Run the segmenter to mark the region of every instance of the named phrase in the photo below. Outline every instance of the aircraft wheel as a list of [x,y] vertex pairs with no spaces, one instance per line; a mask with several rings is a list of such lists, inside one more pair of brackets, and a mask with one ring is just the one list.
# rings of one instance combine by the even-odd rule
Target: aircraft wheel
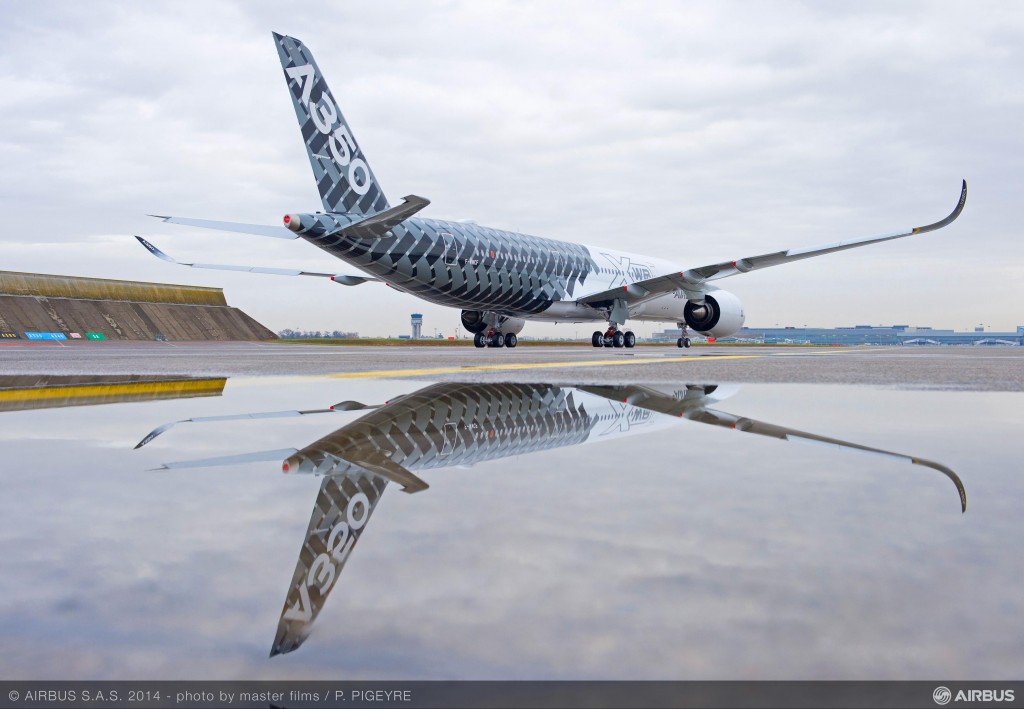
[[613,346],[613,341],[611,337],[602,335],[602,345],[607,348]]
[[635,335],[632,331],[628,331],[624,333],[624,346],[627,348],[635,348]]
[[614,347],[618,348],[622,348],[624,345],[624,334],[620,331],[616,331],[612,337],[612,343]]
[[504,343],[505,347],[510,348],[514,348],[517,346],[518,340],[517,336],[513,333],[509,333],[504,336]]
[[490,339],[490,343],[489,343],[491,347],[499,348],[504,345],[504,336],[499,332],[493,335]]
[[592,336],[592,343],[593,347],[603,347],[603,334],[599,331],[595,331]]
[[678,338],[676,343],[678,348],[683,348],[684,346],[684,338]]
[[691,339],[687,337],[683,337],[685,338],[682,338],[683,347],[686,348],[690,348],[691,344]]
[[486,346],[487,342],[487,337],[481,332],[479,332],[474,334],[473,342],[475,347],[482,348]]

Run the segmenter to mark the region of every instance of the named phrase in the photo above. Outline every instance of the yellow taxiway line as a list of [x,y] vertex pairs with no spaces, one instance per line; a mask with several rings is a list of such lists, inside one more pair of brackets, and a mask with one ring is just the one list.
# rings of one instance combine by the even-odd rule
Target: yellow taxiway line
[[[483,372],[518,371],[523,370],[573,368],[601,366],[617,366],[630,365],[637,366],[697,361],[748,359],[763,358],[775,355],[751,354],[749,355],[705,355],[651,358],[625,358],[610,360],[579,360],[560,362],[526,363],[510,363],[487,365],[474,365],[411,369],[403,369],[332,373],[324,376],[341,379],[395,378],[449,374],[467,374]],[[849,350],[832,350],[813,354],[840,354]]]
[[183,396],[205,393],[216,394],[222,391],[226,382],[226,378],[210,378],[210,379],[127,382],[100,384],[54,385],[35,388],[21,388],[0,390],[0,402],[43,400],[56,399],[88,399],[95,398],[169,396]]

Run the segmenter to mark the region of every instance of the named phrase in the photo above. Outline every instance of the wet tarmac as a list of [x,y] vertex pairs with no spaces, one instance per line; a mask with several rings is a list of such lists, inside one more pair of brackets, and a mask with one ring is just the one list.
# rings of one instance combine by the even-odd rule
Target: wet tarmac
[[[1024,575],[1020,430],[1024,424],[1018,354],[1001,350],[758,354],[759,359],[508,369],[507,352],[387,353],[273,345],[265,348],[186,348],[169,358],[153,347],[89,351],[80,367],[176,374],[182,358],[230,377],[41,376],[0,377],[0,642],[7,678],[690,679],[1016,679],[1024,656],[1024,639],[1012,629],[1024,610],[1018,580]],[[770,376],[831,372],[848,379],[872,372],[883,386],[729,382],[702,378],[664,379],[698,366],[733,372],[740,363]],[[380,371],[458,368],[478,353],[506,368],[470,372],[470,382],[452,372],[385,378]],[[513,352],[519,364],[548,364],[616,354],[575,349]],[[962,372],[893,388],[887,367],[928,368]],[[41,369],[74,369],[55,349],[32,351]],[[681,357],[677,351],[636,351],[636,357]],[[322,376],[274,376],[290,366]],[[18,357],[0,351],[5,374]]]
[[645,346],[630,350],[583,347],[520,347],[515,350],[478,350],[472,347],[382,347],[293,345],[282,343],[104,343],[0,344],[0,374],[125,374],[229,376],[308,375],[331,374],[347,378],[411,378],[472,381],[653,382],[701,381],[751,383],[781,382],[827,384],[864,384],[913,389],[952,389],[982,391],[1024,391],[1024,347],[807,347],[705,346],[682,350],[670,345]]

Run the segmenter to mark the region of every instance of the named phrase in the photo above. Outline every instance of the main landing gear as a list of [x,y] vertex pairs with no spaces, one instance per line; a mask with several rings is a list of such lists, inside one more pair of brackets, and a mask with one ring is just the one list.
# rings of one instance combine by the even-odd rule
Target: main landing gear
[[599,331],[595,331],[592,336],[592,346],[599,347],[634,348],[636,339],[634,333],[630,331],[621,332],[617,326],[613,324],[604,334]]
[[503,347],[514,348],[518,345],[518,339],[515,333],[509,333],[503,334],[499,331],[495,331],[492,327],[487,333],[479,332],[474,335],[474,344],[476,348],[490,347],[499,348]]

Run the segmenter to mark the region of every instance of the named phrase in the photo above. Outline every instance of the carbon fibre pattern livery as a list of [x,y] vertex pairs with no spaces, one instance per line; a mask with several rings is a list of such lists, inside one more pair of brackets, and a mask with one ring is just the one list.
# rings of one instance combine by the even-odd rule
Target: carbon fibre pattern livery
[[411,218],[392,229],[388,238],[372,240],[338,234],[323,236],[314,232],[329,233],[390,206],[342,115],[312,55],[299,40],[274,33],[275,42],[326,214],[313,215],[321,227],[300,236],[335,256],[388,282],[393,287],[445,306],[499,311],[506,315],[532,315],[545,311],[552,303],[570,298],[597,265],[586,246],[456,222]]
[[299,40],[273,33],[285,77],[324,208],[329,212],[341,212],[357,214],[370,214],[386,209],[389,205],[358,144],[355,140],[312,55]]
[[[388,482],[389,470],[380,475],[376,464],[367,461],[389,461],[392,466],[406,471],[465,465],[552,448],[582,444],[590,436],[597,419],[589,415],[583,405],[574,401],[573,390],[550,385],[499,385],[437,384],[400,398],[298,451],[286,461],[288,471],[316,473],[324,476],[288,592],[270,656],[296,650],[306,638]],[[354,461],[375,467],[373,473]]]
[[368,240],[342,236],[302,235],[304,239],[361,269],[375,275],[394,287],[438,304],[467,309],[497,310],[507,315],[531,315],[543,312],[555,302],[570,299],[597,266],[586,246],[456,222],[412,218],[392,229],[392,238]]
[[366,472],[351,472],[343,476],[328,476],[323,479],[314,507],[287,598],[270,653],[271,657],[297,649],[308,635],[353,548],[387,484],[387,480]]
[[458,465],[469,465],[514,454],[525,454],[541,450],[582,443],[590,434],[593,422],[585,407],[574,400],[572,390],[551,385],[493,384],[485,388],[473,384],[443,383],[430,386],[394,401],[304,448],[289,460],[290,470],[323,474],[339,473],[339,466],[357,459],[371,460],[385,458],[406,469],[421,470]]

